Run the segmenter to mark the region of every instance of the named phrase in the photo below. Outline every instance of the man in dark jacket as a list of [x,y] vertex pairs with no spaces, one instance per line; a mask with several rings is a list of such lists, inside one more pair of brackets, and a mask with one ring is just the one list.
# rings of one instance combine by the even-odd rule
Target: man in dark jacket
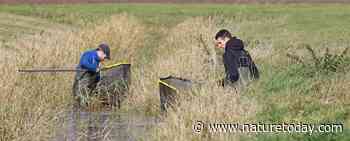
[[216,34],[215,38],[217,47],[225,49],[225,53],[223,55],[223,61],[225,69],[226,75],[224,79],[222,84],[223,86],[228,85],[234,85],[236,88],[241,89],[248,85],[249,82],[255,79],[259,79],[259,72],[251,57],[248,52],[244,49],[244,46],[243,41],[235,37],[232,37],[231,33],[227,30],[226,29],[222,29]]
[[97,49],[87,51],[83,53],[80,59],[79,65],[77,66],[77,70],[78,70],[76,74],[75,79],[73,86],[73,95],[80,103],[83,99],[83,104],[84,103],[88,102],[84,100],[84,98],[88,97],[93,91],[96,87],[97,84],[100,80],[100,62],[102,62],[106,59],[110,60],[110,49],[108,45],[106,44],[100,44]]

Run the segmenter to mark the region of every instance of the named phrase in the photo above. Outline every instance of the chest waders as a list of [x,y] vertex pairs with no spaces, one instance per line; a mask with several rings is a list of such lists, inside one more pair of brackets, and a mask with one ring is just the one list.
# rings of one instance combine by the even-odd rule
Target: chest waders
[[254,72],[252,72],[253,62],[248,52],[244,50],[245,51],[240,51],[238,59],[233,61],[237,61],[238,67],[239,78],[236,82],[232,82],[228,80],[227,79],[225,83],[227,84],[234,88],[235,88],[236,92],[238,92],[242,91],[248,86],[250,82],[254,80]]
[[87,105],[89,97],[92,96],[94,90],[95,90],[98,81],[96,79],[98,73],[91,73],[87,71],[83,72],[77,72],[75,78],[75,80],[73,86],[73,91],[74,101],[75,99],[78,103],[76,104],[83,105]]
[[[127,63],[118,63],[102,68],[102,74],[98,73],[92,73],[84,71],[80,72],[77,72],[75,78],[73,86],[73,94],[75,102],[74,107],[84,106],[88,106],[90,97],[94,97],[98,98],[99,102],[104,105],[108,105],[120,108],[122,102],[127,96],[129,92],[129,87],[131,84],[131,64]],[[96,78],[101,75],[100,79]]]

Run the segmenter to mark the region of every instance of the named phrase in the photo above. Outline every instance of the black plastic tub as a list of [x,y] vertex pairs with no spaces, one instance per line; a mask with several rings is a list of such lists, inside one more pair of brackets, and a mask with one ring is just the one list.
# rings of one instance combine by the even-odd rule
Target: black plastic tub
[[110,105],[121,107],[121,103],[122,101],[127,95],[129,91],[129,87],[131,83],[131,64],[120,64],[118,65],[105,71],[102,76],[101,80],[98,85],[99,93],[99,94],[103,96],[108,96],[103,99],[103,103]]
[[[125,63],[119,63],[107,67],[109,69],[103,69],[101,74],[101,78],[99,82],[92,88],[87,89],[86,83],[79,81],[83,81],[83,79],[76,79],[73,88],[73,95],[76,99],[78,107],[85,106],[89,107],[89,105],[91,102],[91,98],[94,97],[98,99],[102,105],[109,105],[114,107],[118,106],[120,108],[122,102],[129,93],[129,87],[131,83],[131,64]],[[79,76],[79,74],[76,75]]]
[[160,107],[162,112],[166,112],[168,108],[172,108],[176,105],[177,101],[177,97],[181,94],[185,94],[192,89],[192,83],[190,80],[177,77],[169,76],[168,77],[160,78],[159,81],[159,85],[160,103]]

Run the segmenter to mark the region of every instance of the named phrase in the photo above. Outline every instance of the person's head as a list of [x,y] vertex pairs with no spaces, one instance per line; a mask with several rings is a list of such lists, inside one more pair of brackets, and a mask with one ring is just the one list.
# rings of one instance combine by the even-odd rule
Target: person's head
[[108,45],[104,43],[102,44],[100,44],[96,50],[97,52],[97,54],[100,60],[103,61],[106,59],[110,60],[110,49]]
[[220,31],[216,33],[215,38],[215,43],[216,47],[221,48],[225,48],[225,46],[228,40],[229,41],[232,37],[231,33],[228,30],[224,29],[223,29],[221,30]]

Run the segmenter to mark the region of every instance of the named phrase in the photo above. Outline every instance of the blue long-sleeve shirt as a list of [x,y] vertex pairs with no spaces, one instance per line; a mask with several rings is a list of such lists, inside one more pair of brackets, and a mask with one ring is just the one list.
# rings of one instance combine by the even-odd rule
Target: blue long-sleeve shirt
[[100,61],[96,50],[90,50],[92,51],[87,51],[83,53],[80,59],[79,67],[83,69],[85,69],[89,71],[90,72],[96,72],[96,71],[99,66]]

